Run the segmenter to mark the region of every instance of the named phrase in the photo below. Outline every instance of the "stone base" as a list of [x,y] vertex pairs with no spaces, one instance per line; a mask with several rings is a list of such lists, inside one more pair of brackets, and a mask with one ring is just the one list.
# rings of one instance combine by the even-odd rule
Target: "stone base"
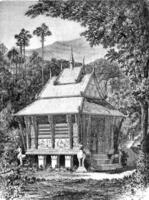
[[87,171],[85,167],[78,167],[78,170],[77,168],[76,172],[81,173],[87,172]]
[[43,170],[46,166],[46,156],[38,156],[38,166],[39,168],[43,168]]
[[51,156],[51,167],[54,168],[58,167],[58,156]]

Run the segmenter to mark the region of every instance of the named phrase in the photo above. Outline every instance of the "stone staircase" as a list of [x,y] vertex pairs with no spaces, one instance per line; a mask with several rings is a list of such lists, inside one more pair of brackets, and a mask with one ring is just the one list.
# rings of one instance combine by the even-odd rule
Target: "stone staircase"
[[107,171],[110,170],[114,170],[122,167],[121,166],[119,163],[111,163],[110,160],[106,154],[93,154],[92,156],[92,160],[93,162],[92,167],[93,167],[97,170]]

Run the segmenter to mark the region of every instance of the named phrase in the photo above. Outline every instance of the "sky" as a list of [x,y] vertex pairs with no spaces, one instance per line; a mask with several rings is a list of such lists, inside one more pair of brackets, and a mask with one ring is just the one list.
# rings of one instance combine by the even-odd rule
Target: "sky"
[[[5,44],[9,49],[15,46],[16,40],[14,39],[14,35],[19,33],[22,28],[24,28],[32,33],[34,29],[39,26],[43,23],[46,23],[52,33],[52,36],[46,38],[45,45],[51,44],[52,43],[56,41],[59,41],[72,40],[80,37],[80,33],[84,30],[83,29],[78,23],[66,20],[63,20],[59,18],[54,18],[42,16],[39,16],[33,19],[24,15],[30,5],[31,5],[37,2],[33,1],[23,0],[0,0],[0,42]],[[42,45],[40,43],[40,39],[35,36],[31,39],[29,48],[31,49],[38,48]]]

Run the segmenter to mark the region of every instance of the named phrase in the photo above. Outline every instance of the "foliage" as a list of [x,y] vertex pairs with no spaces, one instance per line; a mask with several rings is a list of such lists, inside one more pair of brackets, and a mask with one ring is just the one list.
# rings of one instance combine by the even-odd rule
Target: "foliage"
[[[34,35],[38,35],[36,36],[41,38],[42,52],[42,60],[44,60],[44,45],[45,37],[49,36],[53,35],[52,34],[48,27],[44,22],[41,26],[36,28],[33,32]],[[43,72],[44,74],[43,69],[43,64],[42,66],[42,87],[44,84],[44,75]]]

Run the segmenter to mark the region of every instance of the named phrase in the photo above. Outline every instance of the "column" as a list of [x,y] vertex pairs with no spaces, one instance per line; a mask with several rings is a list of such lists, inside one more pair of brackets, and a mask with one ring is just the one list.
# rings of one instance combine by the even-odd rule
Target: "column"
[[71,169],[73,164],[72,165],[73,161],[72,156],[65,156],[65,168],[67,168]]
[[31,118],[34,130],[35,134],[35,142],[34,140],[35,144],[35,149],[38,149],[38,130],[37,117],[36,116],[32,116]]
[[81,129],[80,125],[81,127],[80,120],[80,114],[78,114],[77,117],[77,123],[78,131],[77,129],[78,135],[78,144],[82,143],[81,142]]
[[26,145],[24,134],[23,135],[24,132],[22,126],[22,122],[21,124],[22,120],[20,118],[19,120],[19,127],[20,131],[19,132],[21,136],[24,149],[28,148],[27,147],[27,143]]
[[55,130],[54,119],[52,115],[49,115],[48,117],[49,125],[50,123],[51,134],[52,148],[55,148]]
[[88,149],[91,149],[91,115],[88,115],[88,119],[87,130],[87,137],[86,135],[87,139],[87,145]]
[[54,168],[58,167],[59,166],[58,159],[59,161],[58,156],[53,155],[52,157],[51,155],[51,167]]
[[30,117],[26,116],[25,115],[24,119],[26,127],[26,145],[27,149],[31,148],[31,122]]
[[73,147],[73,129],[72,118],[70,114],[68,115],[67,116],[67,120],[69,135],[69,137],[70,149],[74,148]]
[[46,166],[46,156],[40,156],[42,155],[38,156],[38,166],[39,168],[43,168],[43,170]]

